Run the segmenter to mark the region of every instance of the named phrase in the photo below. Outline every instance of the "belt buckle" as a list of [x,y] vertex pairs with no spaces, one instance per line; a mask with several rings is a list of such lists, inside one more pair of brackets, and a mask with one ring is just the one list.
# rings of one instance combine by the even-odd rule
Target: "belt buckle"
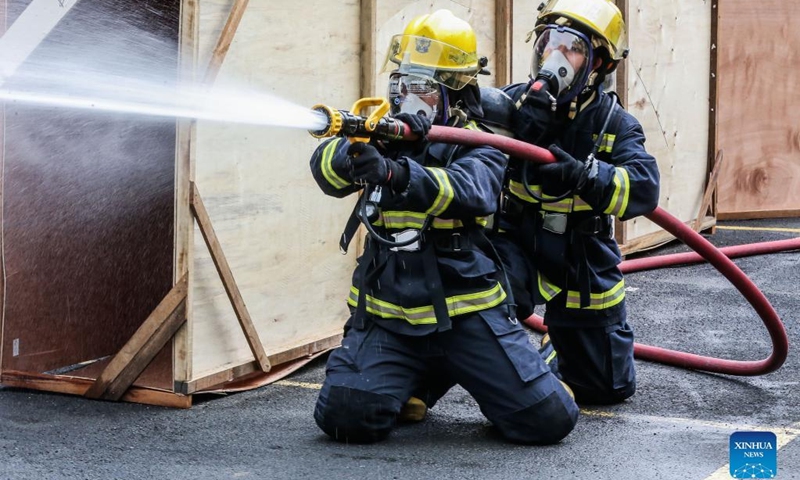
[[[417,229],[409,229],[399,232],[391,234],[395,242],[403,242],[415,237],[415,236],[419,237],[420,231]],[[391,251],[405,251],[412,252],[421,250],[419,239],[418,237],[415,241],[407,245],[403,246],[390,247]]]
[[549,212],[543,212],[543,222],[542,227],[543,229],[556,234],[564,234],[567,227],[567,215],[563,213]]
[[456,232],[452,234],[451,239],[451,247],[453,252],[460,252],[462,249],[461,233],[457,232]]

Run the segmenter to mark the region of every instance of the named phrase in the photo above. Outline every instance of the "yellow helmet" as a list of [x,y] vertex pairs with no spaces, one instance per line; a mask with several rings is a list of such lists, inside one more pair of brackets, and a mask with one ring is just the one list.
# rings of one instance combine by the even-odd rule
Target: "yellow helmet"
[[560,24],[581,30],[581,26],[589,30],[583,33],[592,35],[593,47],[600,47],[607,51],[611,60],[616,62],[628,56],[628,45],[626,27],[619,8],[611,0],[549,0],[541,6],[536,25],[540,28],[547,24]]
[[402,34],[393,36],[388,49],[383,71],[396,70],[402,73],[415,75],[431,79],[453,90],[459,90],[472,82],[478,73],[485,73],[482,69],[486,64],[486,58],[478,58],[476,36],[471,26],[448,10],[443,9],[414,18],[407,26]]

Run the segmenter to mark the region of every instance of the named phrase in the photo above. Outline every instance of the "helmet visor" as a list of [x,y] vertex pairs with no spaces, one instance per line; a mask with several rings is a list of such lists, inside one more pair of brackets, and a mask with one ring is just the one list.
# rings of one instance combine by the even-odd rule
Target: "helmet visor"
[[400,113],[406,113],[422,115],[427,117],[435,123],[442,109],[442,99],[440,85],[428,78],[396,72],[390,76],[388,88],[388,97],[391,109],[391,115],[396,115]]
[[480,69],[476,52],[466,52],[454,46],[426,37],[411,35],[397,35],[392,38],[387,53],[382,72],[396,70],[400,73],[425,77],[454,90],[459,90],[474,81]]
[[540,76],[555,80],[551,83],[557,83],[557,92],[552,92],[557,99],[559,103],[564,103],[575,97],[584,87],[591,69],[592,59],[592,51],[589,39],[581,33],[563,26],[549,25],[540,31],[533,47],[533,56],[531,66],[531,77],[535,79]]

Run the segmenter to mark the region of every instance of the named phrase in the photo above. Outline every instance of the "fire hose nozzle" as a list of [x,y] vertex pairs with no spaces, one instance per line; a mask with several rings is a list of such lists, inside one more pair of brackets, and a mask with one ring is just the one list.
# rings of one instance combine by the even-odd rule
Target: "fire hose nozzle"
[[343,125],[343,117],[340,111],[322,104],[317,104],[312,107],[312,111],[322,113],[326,118],[326,125],[323,129],[317,130],[309,130],[309,133],[316,138],[325,138],[338,135],[342,129]]
[[[309,133],[316,138],[323,138],[335,136],[341,136],[349,138],[351,142],[368,142],[374,137],[386,140],[395,140],[410,139],[408,130],[405,124],[389,117],[384,117],[389,110],[389,102],[383,98],[364,98],[355,102],[350,111],[338,110],[322,104],[315,105],[312,110],[323,114],[327,120],[325,128],[317,130],[310,130]],[[367,115],[361,112],[370,107],[377,107],[371,114]]]

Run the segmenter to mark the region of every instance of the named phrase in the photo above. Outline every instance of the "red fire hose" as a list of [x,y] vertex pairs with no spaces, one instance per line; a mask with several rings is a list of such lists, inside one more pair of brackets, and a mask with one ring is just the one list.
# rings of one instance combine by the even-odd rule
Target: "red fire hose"
[[[715,358],[635,343],[635,357],[684,368],[735,375],[752,376],[774,372],[784,363],[788,352],[788,338],[783,325],[775,310],[763,294],[744,273],[726,255],[733,257],[800,248],[800,239],[724,248],[719,250],[703,237],[660,207],[646,216],[697,252],[626,261],[621,264],[622,271],[627,273],[652,268],[707,261],[720,271],[742,294],[757,312],[767,329],[773,344],[772,352],[768,358],[758,361],[739,361]],[[556,160],[549,151],[539,147],[506,137],[472,130],[433,126],[427,137],[431,142],[454,143],[470,146],[490,145],[512,156],[540,163],[550,163]],[[541,333],[546,331],[542,317],[533,315],[523,322]]]

